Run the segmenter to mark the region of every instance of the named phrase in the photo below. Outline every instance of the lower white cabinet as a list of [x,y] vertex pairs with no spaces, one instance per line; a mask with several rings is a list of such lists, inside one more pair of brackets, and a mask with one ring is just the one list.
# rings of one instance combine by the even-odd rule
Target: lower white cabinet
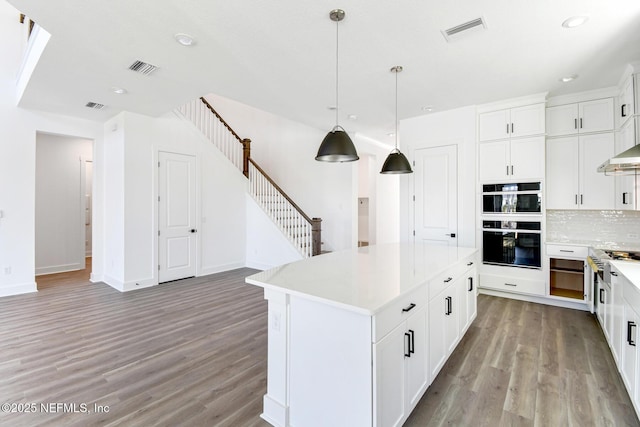
[[622,359],[621,374],[629,395],[636,408],[639,407],[640,397],[637,389],[640,359],[638,356],[639,353],[637,344],[639,316],[633,307],[625,299],[624,302],[623,316],[624,338],[622,353],[621,352]]
[[426,306],[419,309],[391,332],[374,345],[376,377],[376,393],[374,405],[377,409],[376,426],[398,426],[402,424],[410,412],[417,404],[429,384],[427,345],[427,312]]

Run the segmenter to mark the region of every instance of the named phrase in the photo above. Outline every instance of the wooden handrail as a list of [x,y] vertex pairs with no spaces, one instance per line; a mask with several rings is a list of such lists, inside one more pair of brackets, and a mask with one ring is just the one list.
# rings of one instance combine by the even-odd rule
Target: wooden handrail
[[223,124],[229,131],[238,141],[238,142],[242,143],[243,140],[228,124],[216,111],[207,101],[204,97],[200,97],[200,99],[207,107]]

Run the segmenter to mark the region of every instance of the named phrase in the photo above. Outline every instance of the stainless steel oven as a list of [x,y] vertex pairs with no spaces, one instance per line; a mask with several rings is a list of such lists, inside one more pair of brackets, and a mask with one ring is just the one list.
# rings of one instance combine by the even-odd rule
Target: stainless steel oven
[[531,268],[541,268],[541,221],[516,220],[483,220],[483,263],[490,264]]
[[483,184],[482,203],[482,214],[541,214],[541,203],[542,195],[540,182],[533,182],[529,183],[516,183],[494,184]]

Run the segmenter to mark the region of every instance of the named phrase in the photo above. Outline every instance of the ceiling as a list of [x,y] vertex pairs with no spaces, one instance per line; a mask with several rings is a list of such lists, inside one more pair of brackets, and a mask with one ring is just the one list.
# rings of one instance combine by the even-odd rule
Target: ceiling
[[[25,107],[102,121],[124,110],[155,116],[169,111],[187,101],[211,92],[323,130],[330,130],[335,123],[335,85],[336,63],[336,23],[328,19],[331,9],[344,8],[347,17],[339,24],[339,122],[350,133],[360,133],[390,145],[395,124],[395,76],[389,68],[401,64],[405,70],[398,75],[399,119],[428,114],[423,107],[430,106],[437,111],[548,91],[551,96],[617,85],[627,63],[640,60],[640,1],[634,0],[462,0],[446,3],[434,0],[367,1],[363,0],[321,1],[207,0],[174,1],[160,0],[61,1],[9,0],[11,4],[47,30],[52,36],[19,105]],[[447,43],[440,31],[482,16],[488,27]],[[142,76],[127,69],[137,59],[160,67],[152,75]],[[588,23],[576,28],[562,28],[562,21],[574,15],[589,15]],[[195,45],[186,48],[175,41],[175,33],[187,33],[196,39]],[[107,105],[104,110],[93,110],[83,106],[90,101]],[[561,84],[560,77],[577,74],[577,80]],[[127,94],[114,94],[112,87],[126,88]]]

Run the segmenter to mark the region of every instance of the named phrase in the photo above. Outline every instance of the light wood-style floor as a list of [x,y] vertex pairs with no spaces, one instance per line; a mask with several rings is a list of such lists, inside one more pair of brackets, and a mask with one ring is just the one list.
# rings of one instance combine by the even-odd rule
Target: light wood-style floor
[[[266,388],[266,306],[261,289],[245,284],[243,279],[255,270],[241,269],[206,277],[190,279],[123,294],[104,284],[89,284],[87,272],[38,277],[39,293],[0,298],[0,402],[87,404],[87,410],[94,412],[94,404],[110,407],[108,413],[41,413],[0,413],[0,425],[21,426],[213,426],[268,427],[259,417]],[[494,297],[479,296],[479,316],[405,425],[409,426],[610,426],[639,425],[600,330],[590,314]]]

